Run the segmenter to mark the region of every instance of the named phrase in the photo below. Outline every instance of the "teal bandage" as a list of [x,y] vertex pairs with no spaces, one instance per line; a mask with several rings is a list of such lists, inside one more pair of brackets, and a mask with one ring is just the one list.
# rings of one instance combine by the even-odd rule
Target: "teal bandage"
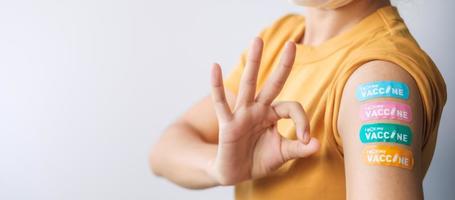
[[401,99],[405,99],[405,100],[409,98],[409,88],[405,83],[393,81],[379,81],[375,82],[372,82],[363,84],[357,87],[356,92],[356,96],[359,101],[363,101],[376,98],[390,97],[395,98]]
[[365,124],[361,127],[360,132],[360,139],[362,143],[384,142],[389,143],[396,143],[406,145],[410,145],[412,142],[412,133],[411,129],[407,126],[399,124],[387,123],[372,123],[370,124]]

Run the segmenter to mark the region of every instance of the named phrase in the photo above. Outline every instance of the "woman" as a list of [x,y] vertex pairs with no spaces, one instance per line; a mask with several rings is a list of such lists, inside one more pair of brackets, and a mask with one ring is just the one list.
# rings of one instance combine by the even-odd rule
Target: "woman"
[[223,82],[219,64],[212,65],[212,94],[193,106],[175,122],[169,126],[153,149],[150,158],[152,171],[186,188],[205,188],[221,185],[235,185],[235,199],[423,199],[422,181],[429,166],[434,151],[440,116],[446,100],[446,90],[444,81],[437,68],[413,38],[396,9],[388,0],[292,0],[298,5],[305,6],[308,12],[306,16],[291,14],[283,17],[262,31],[259,37],[254,40],[248,52],[242,54],[240,63]]

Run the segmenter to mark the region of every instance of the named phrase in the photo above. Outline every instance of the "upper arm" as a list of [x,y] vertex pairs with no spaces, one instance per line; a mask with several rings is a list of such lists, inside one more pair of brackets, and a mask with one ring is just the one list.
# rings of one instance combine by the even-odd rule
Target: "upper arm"
[[[338,128],[343,144],[345,164],[347,195],[348,199],[423,199],[422,184],[422,167],[421,150],[423,131],[423,115],[422,104],[418,88],[414,80],[404,69],[393,63],[382,61],[372,61],[361,66],[351,75],[344,88],[338,118]],[[377,81],[387,81],[381,83]]]

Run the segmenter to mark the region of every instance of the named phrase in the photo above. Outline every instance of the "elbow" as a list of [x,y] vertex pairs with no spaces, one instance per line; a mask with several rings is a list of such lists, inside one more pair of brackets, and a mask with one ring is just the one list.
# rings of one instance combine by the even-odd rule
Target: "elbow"
[[149,154],[149,160],[148,158],[149,167],[153,175],[157,176],[161,176],[161,174],[159,168],[159,159],[160,161],[159,154],[157,149],[157,145],[156,145],[154,146],[153,146],[150,153]]

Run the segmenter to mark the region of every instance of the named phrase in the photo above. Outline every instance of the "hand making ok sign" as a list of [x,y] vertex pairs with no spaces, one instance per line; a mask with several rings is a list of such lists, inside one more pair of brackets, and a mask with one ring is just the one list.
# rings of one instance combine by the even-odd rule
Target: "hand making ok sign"
[[[232,185],[245,180],[263,177],[277,169],[288,160],[308,156],[316,152],[319,148],[319,142],[314,138],[310,138],[309,131],[309,123],[304,110],[299,102],[273,102],[282,89],[288,76],[291,71],[295,56],[296,48],[293,42],[287,43],[279,65],[269,78],[261,91],[255,97],[258,72],[261,61],[263,43],[260,38],[256,38],[253,42],[250,49],[247,62],[241,78],[239,90],[233,111],[228,105],[224,91],[221,69],[218,64],[214,64],[211,77],[212,81],[212,97],[219,125],[219,138],[218,149],[216,157],[210,165],[210,175],[222,185]],[[282,118],[291,118],[295,123],[298,140],[290,140],[282,137],[279,133],[277,127],[277,121]]]

